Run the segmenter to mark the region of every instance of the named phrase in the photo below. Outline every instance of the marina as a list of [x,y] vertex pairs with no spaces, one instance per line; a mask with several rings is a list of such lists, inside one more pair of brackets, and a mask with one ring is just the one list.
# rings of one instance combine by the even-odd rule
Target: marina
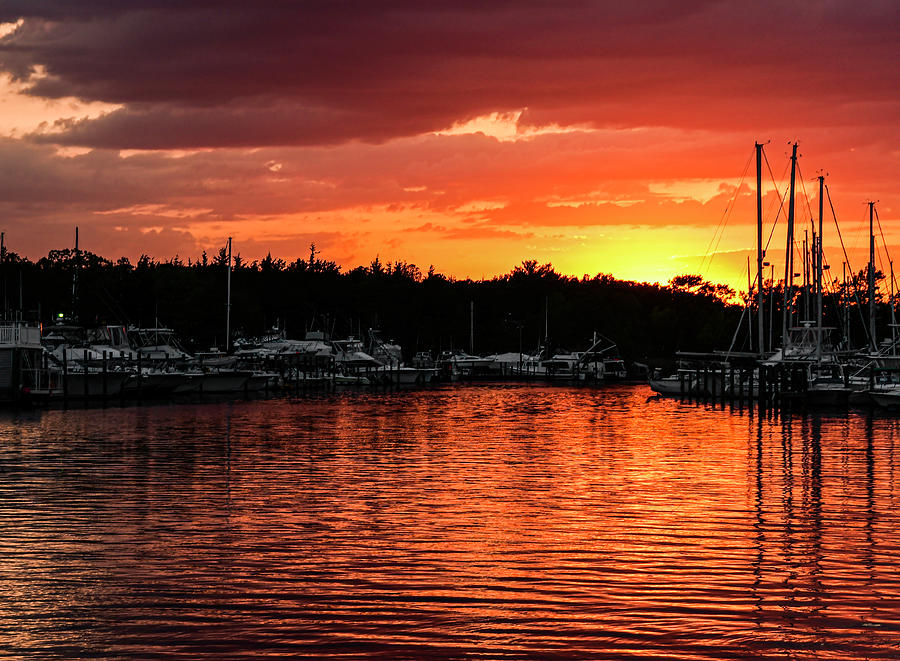
[[900,286],[891,257],[900,245],[900,90],[900,3],[871,0],[784,3],[570,1],[542,2],[143,2],[4,0],[0,13],[0,661],[236,661],[301,658],[318,661],[847,661],[900,659]]
[[323,331],[307,331],[302,340],[290,339],[277,329],[265,337],[237,341],[229,352],[214,350],[189,354],[172,328],[141,328],[106,325],[90,328],[63,322],[45,325],[20,321],[0,322],[0,403],[32,405],[56,401],[98,401],[102,403],[170,399],[178,396],[294,392],[308,389],[344,386],[420,386],[441,382],[484,380],[552,381],[595,384],[624,381],[630,375],[614,341],[595,333],[586,350],[573,352],[545,350],[535,354],[509,353],[478,356],[459,351],[418,352],[408,364],[399,345],[382,340],[377,330],[369,329],[367,342],[356,338],[332,339]]

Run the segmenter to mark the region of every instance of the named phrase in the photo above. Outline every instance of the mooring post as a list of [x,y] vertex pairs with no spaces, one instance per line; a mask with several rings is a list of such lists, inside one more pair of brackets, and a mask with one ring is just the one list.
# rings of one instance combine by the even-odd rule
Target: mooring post
[[781,399],[783,391],[781,381],[781,375],[783,371],[783,366],[781,365],[774,366],[770,374],[770,387],[773,412],[781,410]]
[[142,353],[138,350],[137,359],[137,397],[139,403],[142,398]]
[[787,390],[786,383],[786,367],[782,365],[779,366],[778,383],[778,389],[780,396],[779,410],[784,410],[786,403]]
[[89,376],[89,370],[88,366],[89,364],[88,349],[84,348],[83,351],[83,360],[82,364],[83,378],[83,395],[85,408],[87,408],[89,398],[91,394]]
[[[757,402],[760,413],[764,413],[767,407],[766,399],[768,395],[767,391],[766,374],[766,366],[761,364],[760,363],[758,373]],[[751,373],[751,389],[752,387],[752,371]]]
[[63,398],[64,406],[68,405],[69,384],[68,373],[67,350],[67,346],[63,344],[63,377],[62,382]]
[[107,377],[107,352],[105,349],[102,353],[102,400],[104,405],[106,404],[108,392]]
[[15,348],[11,350],[11,356],[10,393],[10,397],[13,403],[18,403],[21,395],[23,386],[21,376],[21,354],[22,350]]
[[722,408],[725,408],[726,399],[730,399],[732,395],[732,388],[726,388],[727,383],[726,378],[726,372],[728,368],[722,367],[720,375],[720,384],[722,403]]

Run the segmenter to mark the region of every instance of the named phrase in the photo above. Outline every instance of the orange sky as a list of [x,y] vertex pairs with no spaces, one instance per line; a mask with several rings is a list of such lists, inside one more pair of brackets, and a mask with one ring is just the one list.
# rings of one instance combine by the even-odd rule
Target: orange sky
[[[305,256],[314,241],[323,255],[349,268],[373,260],[403,260],[459,277],[491,277],[528,258],[551,262],[565,274],[610,273],[621,278],[664,282],[677,273],[696,272],[746,288],[746,258],[756,243],[752,165],[739,195],[734,195],[756,140],[769,141],[766,150],[779,190],[784,191],[789,140],[800,140],[802,184],[810,196],[798,202],[798,218],[808,221],[818,171],[825,171],[854,267],[863,267],[865,201],[875,198],[888,244],[898,244],[898,100],[895,86],[900,8],[888,1],[784,3],[646,2],[497,3],[305,3],[297,7],[198,0],[176,4],[136,0],[113,10],[101,1],[18,0],[0,7],[0,209],[10,249],[34,258],[70,244],[78,224],[84,247],[106,256],[193,257],[221,246],[229,234],[244,258]],[[824,242],[836,274],[843,257],[830,224]],[[769,257],[780,261],[785,225],[780,221]],[[767,229],[778,207],[767,172]]]

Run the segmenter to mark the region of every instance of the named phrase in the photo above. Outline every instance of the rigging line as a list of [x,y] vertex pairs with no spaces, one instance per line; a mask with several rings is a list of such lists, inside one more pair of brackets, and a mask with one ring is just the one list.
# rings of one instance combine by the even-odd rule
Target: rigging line
[[[743,321],[747,314],[751,314],[750,311],[753,301],[756,282],[754,280],[750,285],[746,300],[743,305],[740,319],[737,325],[729,348],[725,355],[730,356],[739,336],[744,328]],[[748,273],[749,267],[749,263],[742,267],[741,276],[743,280],[743,276]]]
[[836,214],[830,194],[829,186],[826,183],[824,186],[829,205],[841,246],[845,262],[847,263],[849,269],[853,274],[853,270],[848,255],[842,236],[839,225],[837,221]]
[[[766,163],[769,174],[776,192],[780,194],[777,187],[777,182],[766,154],[764,148],[762,151],[764,159]],[[785,167],[785,173],[787,168],[787,164]]]
[[730,345],[728,350],[725,355],[726,357],[730,356],[739,336],[743,327],[743,321],[745,317],[748,310],[748,306],[743,306],[741,316],[736,328]]
[[[769,200],[769,206],[766,210],[766,215],[763,217],[767,218],[772,215],[772,210],[775,206],[775,202],[779,200],[779,204],[784,204],[782,194],[778,191],[778,187],[775,183],[774,178],[772,181],[772,186],[775,191],[776,197],[774,200]],[[788,167],[786,164],[782,173],[782,177],[786,176]],[[774,222],[778,223],[778,218],[777,215]]]
[[[850,314],[849,305],[846,310],[843,304],[843,284],[838,285],[838,279],[836,278],[823,278],[827,293],[836,317],[839,323],[841,324],[840,329],[844,328],[844,321],[847,320]],[[831,267],[831,263],[826,257],[823,250],[823,265]],[[845,348],[849,350],[849,337],[842,338],[847,344]],[[858,297],[856,302],[859,303]]]
[[[874,214],[882,241],[881,248],[885,255],[884,259],[890,262],[890,255],[888,251],[887,244],[883,230],[877,210],[877,208],[873,207]],[[881,255],[879,253],[879,259],[881,259]],[[882,260],[882,267],[884,263]]]
[[[755,152],[755,150],[749,156],[744,168],[738,185],[731,200],[730,200],[708,245],[703,260],[701,261],[700,270],[701,274],[705,273],[705,270],[711,267],[712,261],[710,250],[717,234],[719,236],[713,251],[717,249],[723,235],[732,211],[736,205],[736,201],[740,191]],[[709,263],[704,267],[707,257],[709,257]]]
[[[836,312],[836,315],[839,321],[844,320],[842,307],[840,304],[837,283],[836,279],[826,278],[823,273],[823,283],[826,290],[827,296]],[[830,264],[823,251],[822,255],[823,267],[828,265],[829,269],[824,269],[830,272]]]
[[[736,198],[736,193],[734,198],[729,201],[725,208],[713,234],[710,239],[699,267],[701,274],[703,273],[706,267],[704,265],[708,257],[713,246],[713,243],[720,232],[724,233],[724,225],[727,221],[730,209],[732,204]],[[750,161],[749,158],[741,178],[741,183],[749,165]]]
[[856,232],[853,236],[853,243],[851,244],[851,248],[855,253],[859,248],[862,235],[865,235],[865,249],[868,253],[868,223],[866,218],[867,216],[867,207],[864,207],[862,211],[860,220],[857,226]]
[[[763,252],[767,252],[775,231],[777,224],[779,218],[784,209],[784,203],[789,189],[786,188],[783,196],[778,190],[778,185],[764,149],[763,148],[762,152],[774,189],[780,200],[779,208],[775,218]],[[789,161],[785,166],[782,177],[786,176],[787,170],[789,165]],[[769,213],[771,215],[771,208],[774,203],[770,204]]]
[[815,224],[813,218],[813,212],[809,200],[809,196],[805,187],[805,182],[802,176],[800,168],[799,160],[798,158],[797,168],[798,178],[800,181],[803,194],[803,198],[806,203],[809,215],[810,223],[813,228],[815,228]]
[[725,355],[726,357],[730,356],[739,336],[743,327],[743,321],[750,306],[746,305],[742,307],[742,311],[740,319],[736,328],[730,345],[728,350]]
[[[885,260],[889,265],[892,261],[891,256],[887,246],[887,244],[883,229],[877,209],[875,206],[873,209],[882,241],[882,250],[884,253],[884,258],[882,261],[882,273],[886,275],[890,272],[884,268]],[[896,292],[896,283],[897,285],[896,275],[894,275],[893,280],[894,289]],[[878,259],[882,259],[880,254]]]
[[[709,255],[709,260],[706,266],[706,271],[711,268],[714,257],[717,252],[722,239],[724,235],[725,228],[730,218],[731,213],[736,205],[736,196],[735,198],[735,204],[733,204],[726,218],[721,232],[712,251]],[[700,273],[706,273],[702,269]],[[738,193],[736,190],[735,197]]]
[[866,337],[867,344],[870,344],[870,342],[868,326],[862,313],[862,308],[858,293],[857,281],[848,256],[837,219],[830,192],[829,186],[825,183],[824,187],[834,222],[842,249],[845,261],[852,277],[853,291],[854,299],[857,305],[857,309]]
[[784,209],[784,204],[787,194],[790,192],[786,189],[781,201],[778,212],[771,228],[770,233],[768,237],[765,245],[764,252],[767,252],[777,226],[778,219]]

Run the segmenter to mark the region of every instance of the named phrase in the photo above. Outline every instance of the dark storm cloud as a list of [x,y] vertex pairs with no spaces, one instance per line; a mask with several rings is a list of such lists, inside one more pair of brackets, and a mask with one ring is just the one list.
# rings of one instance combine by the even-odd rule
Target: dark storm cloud
[[678,2],[256,2],[209,0],[102,2],[98,0],[14,0],[0,5],[0,21],[26,20],[19,30],[0,41],[0,65],[39,97],[69,97],[120,104],[125,108],[101,118],[57,124],[40,139],[64,144],[120,148],[150,148],[329,144],[354,139],[374,142],[445,128],[456,122],[491,112],[529,108],[524,120],[539,123],[587,123],[606,126],[770,126],[782,121],[786,108],[813,107],[818,124],[840,123],[854,97],[876,95],[895,119],[898,105],[889,84],[896,59],[900,6],[892,2],[739,3],[704,1]]

